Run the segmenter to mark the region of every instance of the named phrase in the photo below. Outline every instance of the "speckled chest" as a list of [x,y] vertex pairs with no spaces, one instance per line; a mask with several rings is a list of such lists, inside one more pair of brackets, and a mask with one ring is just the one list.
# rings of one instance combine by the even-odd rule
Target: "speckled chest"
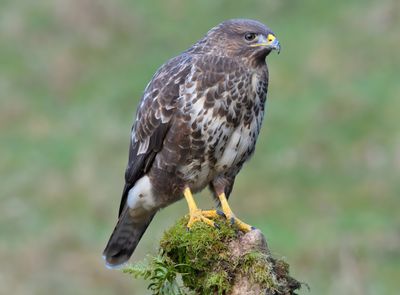
[[[229,86],[219,93],[211,92],[202,93],[194,97],[186,96],[184,111],[190,113],[190,152],[184,165],[180,166],[180,171],[187,181],[191,182],[195,189],[201,189],[213,179],[219,175],[236,176],[244,162],[248,159],[253,152],[262,122],[267,88],[266,75],[262,72],[254,72],[223,84]],[[218,92],[218,86],[213,88]]]

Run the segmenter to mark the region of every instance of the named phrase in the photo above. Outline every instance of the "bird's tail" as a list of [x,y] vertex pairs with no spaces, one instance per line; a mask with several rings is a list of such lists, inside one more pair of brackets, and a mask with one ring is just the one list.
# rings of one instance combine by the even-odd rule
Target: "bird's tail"
[[141,238],[154,216],[156,212],[150,212],[145,216],[141,216],[141,218],[133,218],[129,212],[127,206],[121,213],[117,224],[111,236],[103,253],[103,257],[106,262],[106,266],[110,268],[116,268],[122,265],[130,258]]

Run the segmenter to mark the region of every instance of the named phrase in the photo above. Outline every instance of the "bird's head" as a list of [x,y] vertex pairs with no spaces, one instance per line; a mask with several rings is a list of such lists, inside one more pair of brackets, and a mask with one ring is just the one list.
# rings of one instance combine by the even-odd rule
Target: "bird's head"
[[264,62],[265,58],[271,51],[275,50],[279,53],[281,48],[278,40],[273,32],[266,26],[260,22],[248,19],[232,19],[223,22],[209,31],[204,40],[208,40],[205,45],[212,51],[220,54],[234,57],[245,58],[256,61],[260,61]]

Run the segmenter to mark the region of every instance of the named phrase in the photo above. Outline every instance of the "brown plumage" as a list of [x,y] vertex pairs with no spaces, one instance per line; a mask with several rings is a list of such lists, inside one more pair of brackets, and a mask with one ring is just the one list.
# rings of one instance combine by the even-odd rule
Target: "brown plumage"
[[212,29],[200,40],[180,55],[170,60],[157,71],[146,88],[137,111],[137,117],[132,129],[129,159],[125,175],[125,182],[119,212],[119,220],[104,252],[104,257],[108,266],[113,267],[126,262],[132,254],[145,230],[158,210],[182,198],[185,188],[196,193],[209,185],[216,197],[224,193],[228,197],[232,189],[235,178],[244,163],[253,154],[263,118],[268,84],[268,71],[265,61],[266,56],[274,49],[280,50],[279,43],[270,29],[261,23],[253,20],[238,19],[225,21]]

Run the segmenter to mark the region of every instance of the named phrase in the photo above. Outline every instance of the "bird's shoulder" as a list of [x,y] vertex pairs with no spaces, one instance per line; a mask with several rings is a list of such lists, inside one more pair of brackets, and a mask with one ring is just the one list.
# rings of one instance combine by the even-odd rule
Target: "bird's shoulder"
[[169,60],[158,69],[146,87],[144,91],[137,110],[136,119],[132,128],[132,136],[133,142],[140,141],[145,141],[160,125],[167,124],[172,118],[180,93],[180,87],[185,81],[191,70],[193,58],[190,55],[182,54]]

